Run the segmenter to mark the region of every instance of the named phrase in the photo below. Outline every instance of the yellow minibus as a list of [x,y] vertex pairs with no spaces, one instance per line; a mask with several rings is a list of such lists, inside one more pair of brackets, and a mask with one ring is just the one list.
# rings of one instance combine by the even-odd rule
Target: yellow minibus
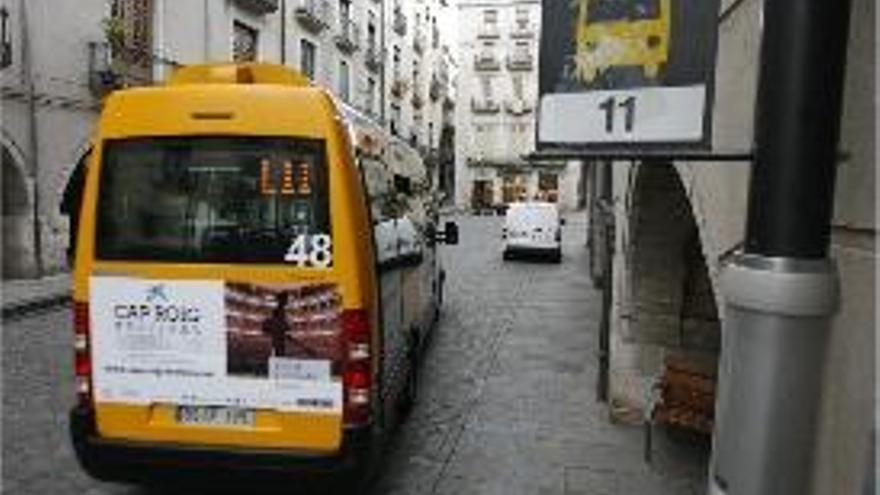
[[270,64],[222,64],[180,67],[165,85],[117,91],[106,100],[93,141],[81,192],[73,283],[77,403],[71,413],[71,435],[78,459],[86,472],[99,479],[147,483],[204,475],[213,487],[228,478],[294,479],[366,473],[376,465],[389,434],[415,397],[417,361],[439,314],[445,276],[436,252],[438,243],[457,244],[458,227],[450,221],[440,230],[434,190],[418,153],[295,72]]

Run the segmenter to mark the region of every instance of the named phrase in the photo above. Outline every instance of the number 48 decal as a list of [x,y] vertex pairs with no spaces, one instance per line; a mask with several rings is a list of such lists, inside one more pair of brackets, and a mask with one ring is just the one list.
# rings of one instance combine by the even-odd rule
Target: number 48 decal
[[328,268],[332,263],[332,240],[330,236],[325,234],[321,234],[311,236],[299,235],[294,239],[285,256],[284,261],[295,264],[299,267],[309,266],[319,268]]

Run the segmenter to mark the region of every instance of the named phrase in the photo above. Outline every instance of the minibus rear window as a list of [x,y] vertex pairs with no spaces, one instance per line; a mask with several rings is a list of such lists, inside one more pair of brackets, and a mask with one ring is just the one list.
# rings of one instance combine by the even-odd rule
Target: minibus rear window
[[176,137],[172,138],[141,138],[109,141],[104,144],[97,219],[96,252],[97,259],[152,261],[233,263],[283,263],[294,239],[330,235],[329,187],[324,141],[308,139],[246,137]]

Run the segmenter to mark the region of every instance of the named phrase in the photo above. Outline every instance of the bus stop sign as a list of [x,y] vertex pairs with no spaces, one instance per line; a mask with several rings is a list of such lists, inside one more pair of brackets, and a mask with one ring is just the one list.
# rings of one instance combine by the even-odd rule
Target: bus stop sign
[[710,140],[712,85],[716,54],[719,0],[543,0],[543,11],[540,66],[540,105],[538,127],[538,147],[624,147],[658,145],[672,145],[686,147],[708,147]]

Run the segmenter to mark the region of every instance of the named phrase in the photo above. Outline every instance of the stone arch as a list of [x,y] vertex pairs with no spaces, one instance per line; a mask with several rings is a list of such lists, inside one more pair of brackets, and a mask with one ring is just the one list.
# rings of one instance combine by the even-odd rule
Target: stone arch
[[617,357],[612,374],[617,373],[622,377],[616,391],[617,405],[623,414],[643,412],[649,404],[650,387],[668,371],[670,360],[677,360],[714,376],[721,344],[720,323],[713,286],[706,263],[699,230],[687,192],[675,167],[668,163],[649,163],[633,168],[628,195],[628,224],[625,228],[623,282],[622,286],[618,349],[625,357]]
[[28,182],[21,166],[22,162],[16,148],[0,141],[0,162],[2,162],[2,199],[3,269],[2,273],[3,279],[21,278],[31,276],[33,271],[32,250],[30,240],[29,220],[32,213]]
[[[670,164],[646,164],[638,168],[631,193],[630,240],[629,298],[635,326],[634,331],[649,337],[653,335],[658,342],[679,347],[717,350],[720,343],[717,310],[712,286],[704,256],[698,228],[687,193],[675,168]],[[693,335],[698,326],[706,330],[711,335]],[[711,325],[707,328],[699,323],[707,320]]]

